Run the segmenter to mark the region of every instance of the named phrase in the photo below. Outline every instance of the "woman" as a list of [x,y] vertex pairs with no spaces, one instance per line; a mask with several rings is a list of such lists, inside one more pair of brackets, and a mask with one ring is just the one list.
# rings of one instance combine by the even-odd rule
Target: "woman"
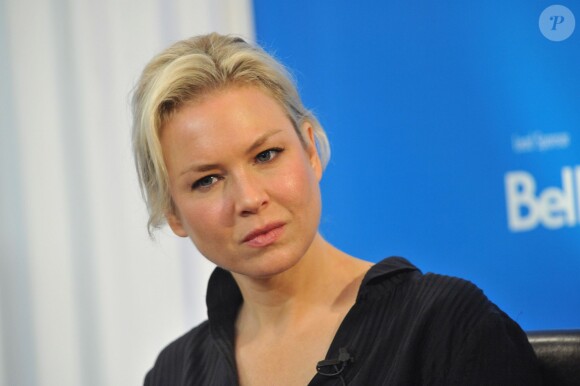
[[328,141],[318,121],[304,106],[286,70],[263,50],[235,37],[212,34],[181,41],[155,57],[145,68],[134,95],[134,151],[139,178],[150,215],[149,232],[167,222],[176,235],[190,238],[202,254],[218,266],[212,275],[207,292],[208,320],[164,348],[145,380],[146,385],[420,385],[538,385],[535,357],[520,327],[494,305],[475,286],[463,280],[431,274],[424,274],[403,258],[389,258],[373,266],[332,247],[318,232],[321,209],[319,182],[329,157]]

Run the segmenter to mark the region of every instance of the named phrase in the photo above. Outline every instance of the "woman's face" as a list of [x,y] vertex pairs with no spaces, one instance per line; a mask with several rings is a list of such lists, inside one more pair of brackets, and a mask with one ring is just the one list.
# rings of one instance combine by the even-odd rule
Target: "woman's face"
[[163,127],[160,139],[169,178],[169,187],[175,211],[167,214],[168,223],[176,235],[190,238],[203,255],[222,268],[251,277],[270,277],[295,265],[308,250],[317,232],[321,209],[319,185],[322,169],[313,138],[312,129],[307,123],[301,128],[306,145],[301,141],[281,106],[267,93],[256,87],[231,87],[210,94],[199,102],[185,105],[176,112]]

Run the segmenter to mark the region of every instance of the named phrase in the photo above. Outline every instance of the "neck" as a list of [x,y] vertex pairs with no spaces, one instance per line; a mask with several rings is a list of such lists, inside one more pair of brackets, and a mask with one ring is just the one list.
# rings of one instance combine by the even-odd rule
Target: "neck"
[[354,258],[338,250],[324,240],[321,236],[317,235],[308,251],[295,266],[273,277],[257,279],[235,274],[233,275],[241,290],[244,300],[238,319],[238,327],[248,328],[250,326],[254,329],[274,328],[279,331],[288,328],[295,328],[302,321],[308,322],[308,317],[320,313],[325,313],[342,310],[346,303],[353,303],[357,293],[360,282],[371,264]]

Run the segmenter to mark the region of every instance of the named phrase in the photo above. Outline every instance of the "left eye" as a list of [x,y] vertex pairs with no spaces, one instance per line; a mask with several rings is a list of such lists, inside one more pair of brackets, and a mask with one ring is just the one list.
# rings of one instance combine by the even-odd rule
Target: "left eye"
[[255,159],[257,163],[265,163],[270,161],[277,157],[283,150],[284,149],[278,148],[272,148],[274,149],[269,149],[258,154],[255,158]]

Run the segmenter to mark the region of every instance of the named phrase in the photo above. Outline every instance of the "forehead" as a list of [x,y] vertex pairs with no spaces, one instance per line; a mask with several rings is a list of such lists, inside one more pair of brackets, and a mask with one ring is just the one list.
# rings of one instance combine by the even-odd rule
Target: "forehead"
[[276,99],[260,88],[253,86],[233,87],[215,91],[194,102],[186,103],[171,115],[161,129],[160,138],[164,154],[171,152],[189,152],[203,155],[207,152],[216,152],[216,146],[224,150],[246,145],[262,134],[273,130],[294,131],[294,127],[287,115]]

